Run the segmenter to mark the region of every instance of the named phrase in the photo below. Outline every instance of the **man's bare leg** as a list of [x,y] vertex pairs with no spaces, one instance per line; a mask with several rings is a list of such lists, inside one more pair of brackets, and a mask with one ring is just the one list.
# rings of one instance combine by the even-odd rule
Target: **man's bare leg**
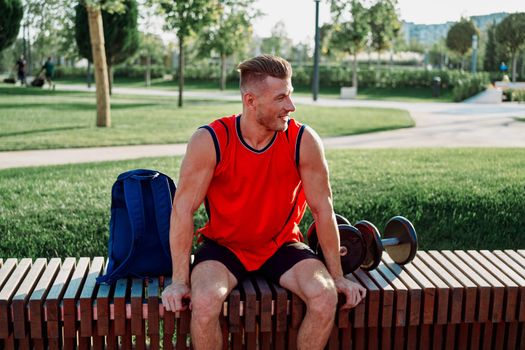
[[332,278],[323,263],[314,259],[307,259],[301,261],[281,276],[280,281],[280,285],[296,294],[306,303],[307,309],[305,317],[299,329],[297,343],[299,350],[308,349],[324,349],[330,335],[334,322],[335,314],[337,303],[337,292]]
[[217,349],[222,349],[222,335],[219,321],[219,317],[222,310],[223,302],[237,283],[235,276],[220,262],[211,260],[202,262],[195,266],[191,275],[191,302],[192,314],[190,326],[192,342],[194,349],[198,350]]

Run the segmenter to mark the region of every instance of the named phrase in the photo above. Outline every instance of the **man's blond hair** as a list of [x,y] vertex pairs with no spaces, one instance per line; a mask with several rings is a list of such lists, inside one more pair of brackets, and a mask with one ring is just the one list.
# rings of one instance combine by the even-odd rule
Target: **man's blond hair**
[[238,65],[238,70],[240,73],[240,90],[244,94],[249,86],[257,84],[265,80],[269,76],[281,79],[286,79],[292,77],[292,68],[289,62],[280,57],[271,55],[261,55],[245,61]]

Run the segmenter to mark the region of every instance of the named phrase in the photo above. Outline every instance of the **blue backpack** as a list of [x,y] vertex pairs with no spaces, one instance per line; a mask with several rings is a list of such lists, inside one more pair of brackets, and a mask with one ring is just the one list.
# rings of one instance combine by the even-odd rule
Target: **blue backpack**
[[97,278],[97,282],[111,284],[120,278],[131,277],[137,277],[141,278],[165,275],[171,276],[172,270],[169,237],[170,218],[173,198],[176,190],[175,184],[171,178],[157,171],[144,169],[137,169],[120,174],[112,188],[110,231],[108,246],[109,261],[106,274]]

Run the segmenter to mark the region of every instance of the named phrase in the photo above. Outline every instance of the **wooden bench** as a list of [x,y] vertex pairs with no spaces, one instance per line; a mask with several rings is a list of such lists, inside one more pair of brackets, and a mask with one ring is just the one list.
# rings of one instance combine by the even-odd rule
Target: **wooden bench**
[[[347,277],[367,287],[367,299],[351,311],[339,310],[327,349],[525,349],[525,250],[499,251],[419,251],[413,262],[404,266],[395,265],[386,254],[378,269],[368,272],[359,270]],[[62,349],[115,348],[189,349],[189,312],[175,313],[165,312],[159,296],[167,280],[156,278],[146,281],[139,279],[119,280],[114,286],[96,285],[95,278],[104,271],[105,262],[102,257],[73,259],[0,259],[0,349]],[[253,276],[240,284],[228,297],[221,320],[225,346],[234,349],[294,349],[298,330],[306,308],[298,297],[260,277]]]

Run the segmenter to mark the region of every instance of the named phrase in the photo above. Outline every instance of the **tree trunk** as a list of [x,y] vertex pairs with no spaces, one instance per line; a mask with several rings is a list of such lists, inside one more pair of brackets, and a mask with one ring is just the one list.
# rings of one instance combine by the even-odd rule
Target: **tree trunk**
[[111,64],[108,64],[107,69],[108,67],[108,81],[109,91],[109,95],[112,95],[113,77],[113,73],[112,66]]
[[88,89],[91,88],[91,82],[92,84],[91,77],[91,63],[88,59],[87,73],[86,77],[87,85]]
[[353,70],[352,85],[356,90],[356,95],[357,93],[358,84],[357,73],[357,53],[354,53],[353,58]]
[[225,90],[226,86],[226,55],[221,53],[221,69],[220,88],[221,90]]
[[146,87],[149,87],[151,84],[151,55],[148,54],[146,57],[146,64],[145,79],[145,83]]
[[512,82],[515,83],[516,81],[516,72],[517,60],[518,52],[514,52],[513,56],[512,67]]
[[94,63],[94,68],[96,87],[97,111],[97,126],[102,127],[109,127],[111,124],[110,108],[109,85],[108,79],[106,58],[104,44],[104,38],[101,12],[99,8],[87,6],[89,28],[93,59]]
[[178,107],[182,107],[183,105],[183,98],[184,76],[184,38],[180,37],[179,38],[179,65],[178,69],[179,73],[179,92],[178,103]]

